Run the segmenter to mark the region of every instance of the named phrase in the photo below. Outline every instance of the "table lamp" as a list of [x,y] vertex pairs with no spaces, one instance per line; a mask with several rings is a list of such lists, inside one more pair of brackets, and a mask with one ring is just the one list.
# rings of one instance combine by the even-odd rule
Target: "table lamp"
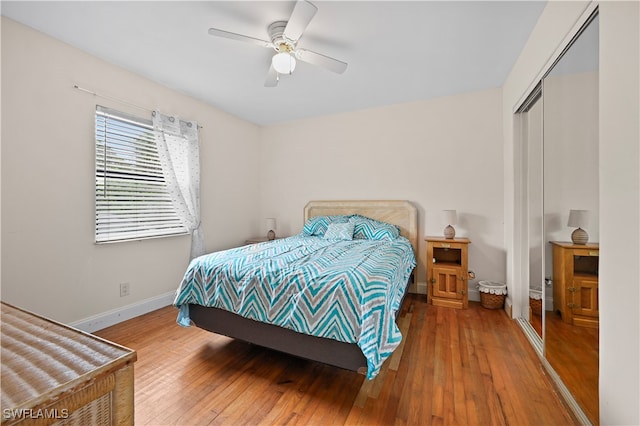
[[456,210],[442,210],[443,217],[443,221],[448,224],[447,225],[444,230],[444,237],[448,239],[453,239],[455,236],[455,230],[452,225],[457,224],[457,214]]
[[266,218],[266,229],[268,229],[267,235],[267,239],[270,240],[274,240],[276,237],[275,231],[276,227],[276,222],[275,218]]
[[587,226],[589,221],[589,210],[570,210],[567,226],[577,228],[572,232],[571,237],[573,244],[584,245],[588,242],[588,233],[582,228]]

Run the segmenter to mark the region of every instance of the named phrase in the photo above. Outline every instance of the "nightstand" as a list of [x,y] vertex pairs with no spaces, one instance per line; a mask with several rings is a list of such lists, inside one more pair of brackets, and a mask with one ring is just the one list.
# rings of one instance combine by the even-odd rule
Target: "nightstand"
[[599,244],[595,243],[579,245],[568,242],[562,242],[552,241],[553,253],[553,299],[554,311],[559,313],[565,323],[581,326],[596,328],[599,326],[598,274],[599,266]]
[[435,305],[463,309],[468,308],[468,247],[470,240],[466,238],[447,239],[442,237],[426,237],[427,251],[426,267],[427,275],[427,303]]

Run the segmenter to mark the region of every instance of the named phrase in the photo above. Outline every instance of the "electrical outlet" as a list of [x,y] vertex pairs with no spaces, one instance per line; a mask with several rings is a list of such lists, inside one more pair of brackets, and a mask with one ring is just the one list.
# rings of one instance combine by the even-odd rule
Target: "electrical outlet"
[[126,282],[122,283],[120,283],[120,297],[124,297],[129,295],[130,293],[130,283]]

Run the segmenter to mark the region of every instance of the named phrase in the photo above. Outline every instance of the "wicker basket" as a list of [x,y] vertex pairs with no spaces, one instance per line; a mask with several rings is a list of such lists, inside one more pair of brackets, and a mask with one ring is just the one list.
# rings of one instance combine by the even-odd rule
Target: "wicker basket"
[[543,300],[539,299],[530,298],[530,305],[533,315],[541,316],[542,310],[542,301]]
[[531,312],[532,314],[537,316],[541,316],[542,312],[542,303],[543,305],[542,299],[543,295],[542,290],[536,289],[530,289],[529,294],[529,300]]
[[505,298],[505,295],[500,295],[480,292],[481,306],[488,309],[499,309],[503,307]]
[[507,292],[506,284],[488,281],[479,281],[477,287],[479,289],[481,302],[481,306],[488,309],[500,309],[504,306],[505,296]]
[[0,307],[0,336],[2,340],[0,347],[2,366],[0,377],[2,384],[0,391],[3,411],[2,426],[17,425],[126,425],[134,423],[134,376],[133,365],[137,356],[134,351],[1,302]]

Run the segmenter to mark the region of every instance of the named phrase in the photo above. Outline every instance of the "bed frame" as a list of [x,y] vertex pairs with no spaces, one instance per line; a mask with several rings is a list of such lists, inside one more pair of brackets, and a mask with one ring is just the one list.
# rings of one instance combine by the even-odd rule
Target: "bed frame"
[[[195,325],[206,330],[293,355],[365,374],[367,373],[367,361],[357,344],[340,342],[335,340],[306,335],[284,328],[244,318],[236,314],[220,309],[191,304],[189,308],[191,318]],[[339,201],[311,201],[304,208],[304,222],[313,217],[323,215],[358,214],[396,225],[400,228],[402,235],[409,239],[416,254],[418,238],[417,209],[409,201],[368,200],[343,200]]]

